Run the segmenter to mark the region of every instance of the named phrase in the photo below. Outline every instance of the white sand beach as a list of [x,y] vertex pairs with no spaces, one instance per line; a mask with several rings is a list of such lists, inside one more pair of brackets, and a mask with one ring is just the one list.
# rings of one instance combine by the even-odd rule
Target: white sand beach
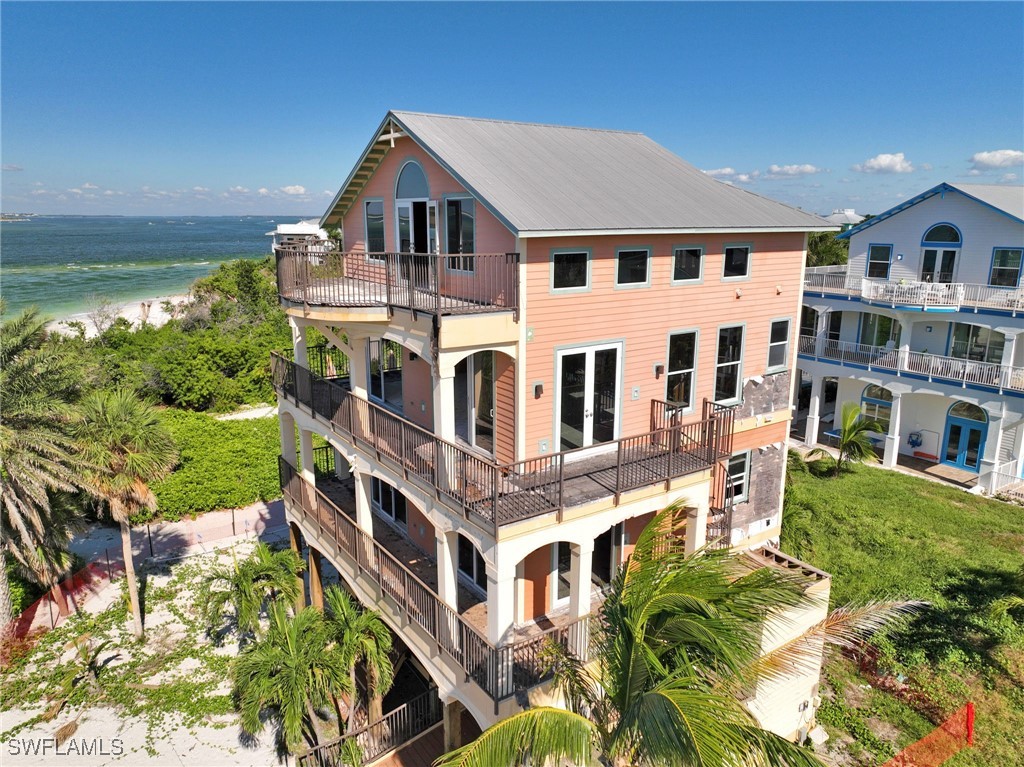
[[81,322],[85,327],[86,338],[98,336],[97,319],[102,327],[118,317],[126,318],[136,329],[145,323],[158,327],[164,324],[183,310],[191,298],[189,294],[178,294],[143,299],[119,304],[114,302],[102,307],[96,307],[89,311],[77,313],[54,320],[46,327],[52,332],[72,334],[73,330],[66,324],[72,322]]

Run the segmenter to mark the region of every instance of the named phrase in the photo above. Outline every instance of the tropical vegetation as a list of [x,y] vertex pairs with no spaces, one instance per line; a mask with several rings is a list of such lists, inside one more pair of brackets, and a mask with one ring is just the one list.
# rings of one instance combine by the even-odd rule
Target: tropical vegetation
[[683,515],[671,507],[657,516],[638,539],[628,565],[620,569],[600,613],[600,628],[593,640],[595,665],[585,667],[569,650],[550,642],[546,651],[557,689],[563,694],[568,708],[535,706],[496,723],[472,743],[441,758],[436,764],[448,767],[557,763],[565,759],[575,764],[626,767],[645,765],[820,765],[813,753],[761,728],[741,702],[741,693],[759,680],[772,680],[797,668],[815,668],[823,640],[849,648],[890,619],[912,607],[904,603],[838,610],[804,635],[763,656],[760,649],[763,626],[788,608],[809,607],[810,601],[799,578],[775,569],[746,567],[741,558],[724,551],[705,551],[688,556],[679,542]]
[[808,459],[821,461],[823,465],[830,466],[833,476],[837,477],[854,464],[878,460],[874,450],[874,443],[868,435],[875,433],[882,433],[882,426],[877,420],[863,416],[857,402],[848,402],[843,405],[836,441],[837,455],[833,456],[826,448],[815,448],[808,453]]

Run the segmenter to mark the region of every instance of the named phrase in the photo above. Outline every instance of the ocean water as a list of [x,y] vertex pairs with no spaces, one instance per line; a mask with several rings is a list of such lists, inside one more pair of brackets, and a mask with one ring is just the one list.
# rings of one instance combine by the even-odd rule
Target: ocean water
[[0,291],[11,313],[34,304],[45,314],[55,319],[90,310],[103,297],[120,304],[160,296],[186,293],[194,279],[207,275],[222,262],[239,258],[261,258],[270,254],[271,238],[265,235],[279,223],[292,223],[301,219],[294,216],[157,217],[41,216],[22,221],[0,223]]

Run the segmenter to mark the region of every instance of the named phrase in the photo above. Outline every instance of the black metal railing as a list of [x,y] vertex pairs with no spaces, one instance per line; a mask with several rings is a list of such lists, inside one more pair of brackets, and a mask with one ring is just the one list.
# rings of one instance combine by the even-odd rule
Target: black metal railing
[[299,767],[348,767],[348,762],[343,759],[345,742],[354,738],[359,746],[363,764],[368,764],[402,745],[441,722],[444,709],[435,686],[431,686],[429,690],[390,712],[380,719],[332,741],[321,744],[300,755],[297,760]]
[[452,257],[445,254],[340,252],[321,244],[289,244],[275,248],[279,297],[284,300],[305,304],[342,307],[374,307],[401,308],[441,315],[453,315],[512,310],[518,314],[518,253],[469,254]]
[[[574,493],[574,482],[598,488],[599,497],[613,496],[616,505],[623,493],[709,469],[719,460],[731,454],[733,411],[705,402],[702,420],[686,423],[677,421],[657,425],[649,432],[613,440],[599,458],[576,460],[586,447],[502,465],[439,437],[382,406],[351,394],[345,386],[317,375],[281,355],[273,353],[271,362],[272,380],[280,396],[308,409],[311,414],[329,422],[334,433],[445,501],[471,521],[496,536],[499,526],[562,510],[575,500],[592,501],[596,498]],[[602,476],[600,486],[591,481],[597,472]]]
[[285,499],[301,512],[304,520],[316,528],[318,539],[330,539],[352,575],[366,576],[379,591],[379,597],[394,607],[402,616],[404,632],[415,626],[422,631],[422,639],[433,644],[464,671],[466,680],[475,683],[496,703],[550,678],[537,656],[548,636],[573,650],[584,661],[589,658],[590,615],[572,624],[496,648],[454,608],[443,602],[437,594],[376,540],[357,526],[356,522],[320,490],[303,478],[292,465],[280,456],[279,467],[281,486]]

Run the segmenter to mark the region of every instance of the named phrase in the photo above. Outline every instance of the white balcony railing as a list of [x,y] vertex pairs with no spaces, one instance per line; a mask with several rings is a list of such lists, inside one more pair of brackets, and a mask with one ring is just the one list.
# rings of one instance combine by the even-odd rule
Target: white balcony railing
[[979,284],[867,279],[849,273],[845,265],[838,266],[814,267],[806,269],[804,285],[806,291],[851,297],[858,296],[866,301],[898,307],[916,307],[937,309],[970,310],[983,308],[1010,311],[1013,315],[1024,314],[1024,287],[1003,287]]
[[925,377],[930,381],[940,381],[957,385],[1005,391],[1024,392],[1024,368],[938,355],[886,346],[873,346],[804,335],[799,338],[799,354],[818,360],[867,369],[893,372],[896,376],[906,373]]

